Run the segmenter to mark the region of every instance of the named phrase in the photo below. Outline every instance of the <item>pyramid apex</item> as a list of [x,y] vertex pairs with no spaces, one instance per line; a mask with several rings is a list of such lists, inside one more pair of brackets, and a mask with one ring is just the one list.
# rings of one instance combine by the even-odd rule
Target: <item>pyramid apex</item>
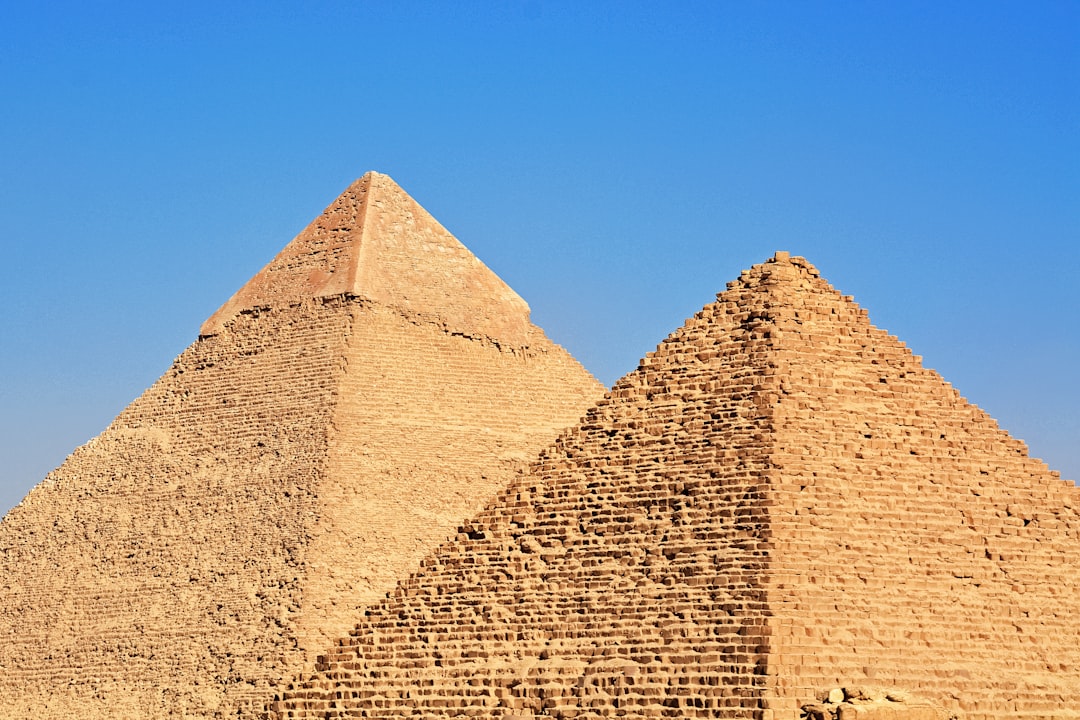
[[781,282],[785,285],[804,277],[817,278],[821,277],[820,271],[804,257],[791,255],[790,251],[776,251],[773,255],[763,262],[742,271],[737,281],[730,281],[725,285],[728,291],[740,286],[744,287],[761,285],[774,286]]
[[794,256],[788,251],[777,250],[774,254],[766,263],[777,264],[787,264],[804,270],[810,275],[816,277],[820,277],[820,273],[817,268],[804,257],[800,256]]
[[[575,427],[563,433],[519,482],[504,491],[380,605],[367,608],[350,635],[328,650],[318,670],[288,687],[271,718],[316,718],[339,714],[490,713],[490,699],[513,687],[513,706],[530,716],[586,705],[594,716],[711,715],[796,718],[812,699],[867,701],[867,716],[944,717],[961,708],[979,707],[983,717],[1066,716],[1044,708],[1080,707],[1080,692],[1047,657],[1072,657],[1080,602],[1072,557],[1077,554],[1077,492],[1024,453],[989,417],[969,404],[800,258],[783,251],[743,272],[730,289],[668,336]],[[974,657],[965,651],[973,634],[994,639],[994,652]],[[965,670],[944,679],[933,660],[940,657]],[[658,712],[654,703],[678,678],[679,693]],[[885,675],[900,690],[877,691],[872,684]],[[1002,694],[998,676],[1017,677]],[[421,700],[408,694],[418,684],[426,689]],[[1012,622],[1029,608],[1032,622]]]
[[460,334],[485,337],[509,345],[526,345],[530,311],[525,301],[479,260],[388,175],[371,170],[352,183],[335,201],[201,326],[200,335],[216,335],[239,313],[257,308],[294,305],[309,299],[350,296],[392,307],[411,317],[424,317]]
[[367,184],[380,181],[388,181],[395,186],[400,187],[389,175],[374,170],[370,170],[365,173],[352,184],[355,185],[362,183]]

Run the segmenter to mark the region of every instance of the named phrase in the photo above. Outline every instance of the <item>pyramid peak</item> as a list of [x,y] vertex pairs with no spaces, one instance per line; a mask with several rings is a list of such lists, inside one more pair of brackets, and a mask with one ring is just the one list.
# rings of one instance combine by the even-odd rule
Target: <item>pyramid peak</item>
[[793,255],[788,251],[783,251],[777,250],[774,255],[766,260],[762,265],[785,265],[794,267],[803,270],[808,274],[815,277],[820,277],[820,271],[810,262],[804,256]]
[[[1074,564],[1080,520],[1076,488],[1062,482],[885,331],[803,259],[781,252],[745,272],[729,289],[674,331],[574,427],[564,432],[515,485],[506,489],[382,603],[366,609],[352,633],[327,650],[315,674],[300,678],[275,705],[271,717],[312,719],[344,714],[533,716],[583,714],[594,716],[832,717],[839,700],[869,715],[941,718],[976,707],[981,718],[1064,715],[1056,710],[1079,706],[1080,692],[1070,676],[1080,599]],[[897,692],[872,690],[873,682],[886,677]],[[972,652],[972,637],[990,638],[984,651]],[[881,696],[898,707],[858,705]]]
[[369,170],[350,184],[349,189],[362,187],[366,188],[374,185],[378,185],[407,194],[404,190],[392,177],[387,174],[373,170]]
[[793,256],[787,251],[776,251],[774,255],[764,261],[742,271],[737,280],[728,282],[725,287],[729,291],[739,287],[749,288],[763,285],[770,286],[791,285],[792,281],[815,279],[821,279],[821,273],[812,263],[802,256]]
[[238,313],[264,307],[285,307],[313,299],[348,296],[388,306],[412,318],[421,318],[444,326],[448,331],[490,339],[511,346],[528,344],[529,309],[525,301],[462,244],[389,176],[371,170],[352,183],[315,219],[201,326],[201,336],[218,334]]

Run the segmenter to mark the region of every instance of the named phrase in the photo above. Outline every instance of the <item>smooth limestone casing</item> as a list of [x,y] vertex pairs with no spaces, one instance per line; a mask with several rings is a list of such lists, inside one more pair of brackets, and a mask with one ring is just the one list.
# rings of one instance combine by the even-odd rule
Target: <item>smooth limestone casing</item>
[[517,473],[520,466],[603,392],[595,380],[528,320],[528,306],[385,176],[370,173],[349,189],[204,325],[201,338],[102,434],[79,449],[0,522],[0,718],[229,717],[263,705],[283,680],[300,672],[327,639],[348,632],[360,607],[392,589],[394,581]]
[[802,705],[837,687],[883,685],[913,692],[934,702],[878,708],[889,717],[1075,718],[1080,707],[1080,516],[1080,491],[1051,472],[890,335],[870,325],[865,312],[826,283],[807,261],[780,253],[772,261],[754,267],[666,340],[509,488],[384,601],[365,610],[358,627],[321,658],[315,675],[299,678],[271,710],[275,718],[520,716],[799,718]]

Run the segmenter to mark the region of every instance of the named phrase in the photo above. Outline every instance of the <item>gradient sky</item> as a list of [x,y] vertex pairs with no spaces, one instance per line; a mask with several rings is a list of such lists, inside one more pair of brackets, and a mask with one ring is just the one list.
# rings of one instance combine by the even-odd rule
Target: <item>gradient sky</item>
[[832,284],[868,309],[872,321],[901,338],[964,394],[1066,478],[1080,479],[1080,145],[1080,2],[841,2],[163,3],[107,2],[0,3],[0,227],[5,277],[0,289],[0,514],[152,383],[195,338],[201,323],[353,180],[372,168],[390,175],[531,304],[534,320],[609,385],[741,272],[781,248],[809,258]]

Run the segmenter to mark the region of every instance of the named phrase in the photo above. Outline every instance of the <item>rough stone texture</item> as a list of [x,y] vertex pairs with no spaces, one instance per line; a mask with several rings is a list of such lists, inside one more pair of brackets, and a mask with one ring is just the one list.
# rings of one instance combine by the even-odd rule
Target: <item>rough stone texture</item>
[[761,282],[773,299],[761,324],[776,336],[774,376],[766,392],[776,429],[772,453],[770,524],[773,543],[769,566],[770,676],[776,678],[776,711],[785,717],[821,687],[873,684],[911,689],[965,718],[1079,717],[1080,703],[1080,490],[1028,455],[1025,444],[1008,436],[988,415],[965,400],[896,339],[869,324],[864,311],[829,288],[809,263],[795,259],[766,265]]
[[819,702],[809,703],[802,706],[802,717],[806,720],[956,720],[956,716],[947,712],[941,707],[929,701],[913,698],[907,692],[877,688],[834,688],[822,695]]
[[98,437],[79,449],[0,522],[0,718],[85,718],[230,717],[262,706],[282,682],[311,664],[314,652],[351,629],[359,608],[381,596],[520,471],[521,467],[604,392],[594,378],[528,321],[528,306],[387,177],[370,173],[352,187],[202,327],[202,336]]
[[319,660],[316,674],[299,679],[270,709],[275,718],[523,716],[797,718],[823,691],[868,682],[909,690],[931,702],[902,709],[879,701],[860,703],[837,695],[836,715],[916,719],[954,715],[964,718],[1080,718],[1080,534],[1080,491],[1051,472],[890,335],[872,326],[863,310],[829,286],[806,260],[782,254],[749,270],[647,357],[512,485],[383,601],[365,610],[357,627]]

